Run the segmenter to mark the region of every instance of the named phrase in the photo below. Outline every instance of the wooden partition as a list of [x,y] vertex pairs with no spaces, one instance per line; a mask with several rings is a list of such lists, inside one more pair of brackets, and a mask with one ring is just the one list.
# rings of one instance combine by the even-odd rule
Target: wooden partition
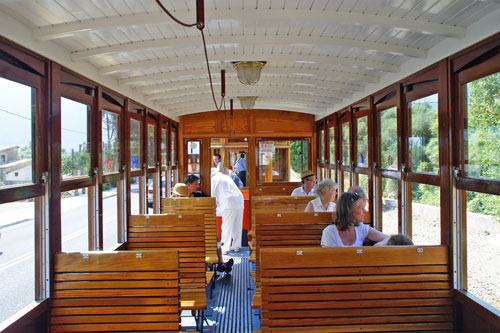
[[289,248],[263,248],[260,253],[261,257],[262,292],[261,321],[262,332],[366,332],[441,331],[454,331],[453,317],[454,311],[448,252],[447,246],[402,246],[400,247],[360,247],[338,248],[301,247]]

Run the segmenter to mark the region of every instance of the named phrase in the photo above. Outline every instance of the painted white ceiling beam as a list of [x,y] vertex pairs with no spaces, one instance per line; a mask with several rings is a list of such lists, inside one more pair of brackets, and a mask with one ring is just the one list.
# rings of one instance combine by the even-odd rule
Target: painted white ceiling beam
[[[372,75],[365,75],[354,73],[332,70],[322,69],[320,70],[316,69],[285,67],[281,67],[265,66],[261,74],[262,77],[275,74],[280,75],[286,75],[290,77],[295,77],[308,80],[322,80],[333,83],[346,84],[342,82],[332,81],[332,79],[340,79],[346,81],[352,80],[359,81],[366,83],[376,83],[380,80],[378,76]],[[188,78],[193,80],[202,76],[208,80],[208,73],[205,64],[205,68],[199,69],[185,69],[148,75],[141,75],[125,78],[118,81],[120,85],[129,85],[147,83],[156,80],[170,80],[175,81],[178,76],[183,80],[182,78]],[[220,69],[226,69],[226,78],[231,77],[236,77],[236,73],[232,66],[215,66],[212,64],[210,65],[213,79],[220,79]],[[356,90],[348,87],[352,85],[348,83],[345,89]]]
[[[327,108],[323,105],[316,106],[305,104],[300,102],[288,101],[284,102],[270,98],[271,99],[257,99],[254,109],[273,109],[300,112],[314,114],[323,113],[327,111]],[[163,105],[164,107],[168,108],[169,113],[177,115],[180,113],[185,113],[183,114],[210,111],[216,111],[212,99],[204,99],[199,101],[189,101],[175,104]],[[234,103],[234,109],[241,109],[240,103],[237,99]],[[225,110],[229,110],[230,106],[227,100]],[[223,108],[220,112],[224,112]]]
[[[266,103],[265,105],[258,107],[253,108],[256,109],[260,109],[267,110],[265,109],[275,110],[279,110],[297,112],[315,115],[323,114],[328,111],[324,110],[326,109],[305,107],[300,105],[290,104],[282,104]],[[189,107],[184,107],[182,108],[178,108],[169,110],[169,113],[178,117],[183,115],[187,115],[193,113],[200,112],[215,111],[213,110],[205,110],[193,111],[193,109]],[[242,110],[239,106],[235,109]],[[223,110],[219,112],[224,112]]]
[[[424,59],[427,54],[426,50],[384,43],[338,38],[311,36],[269,35],[231,35],[229,36],[206,36],[207,43],[207,47],[227,45],[236,45],[237,47],[258,46],[266,46],[270,45],[279,46],[310,46],[322,48],[331,47],[351,47],[380,52]],[[172,38],[158,40],[152,40],[115,45],[73,52],[71,55],[72,61],[78,61],[100,56],[106,56],[118,53],[142,51],[148,50],[165,49],[179,50],[185,48],[191,48],[194,46],[202,47],[202,42],[200,36],[194,37]]]
[[[218,23],[227,21],[238,22],[242,25],[252,24],[254,25],[264,21],[313,22],[317,24],[325,23],[366,25],[373,26],[379,26],[419,32],[425,34],[438,35],[455,38],[460,38],[465,35],[466,29],[462,27],[401,18],[378,15],[322,10],[309,10],[311,11],[280,9],[220,9],[214,10],[206,6],[205,10],[206,26],[218,26]],[[162,12],[118,16],[67,23],[41,27],[33,31],[34,38],[38,40],[49,40],[70,37],[78,33],[132,26],[158,24],[166,24],[181,27]],[[190,17],[195,21],[195,11],[177,10],[175,14],[177,18]]]
[[[225,54],[209,55],[209,61],[222,61],[226,62],[237,61],[264,61],[280,63],[311,63],[323,65],[338,65],[351,68],[357,68],[370,69],[387,72],[399,72],[399,65],[395,65],[369,60],[361,60],[346,58],[305,54],[275,54]],[[201,64],[205,63],[205,57],[202,55],[184,56],[133,62],[103,67],[98,71],[102,75],[109,75],[120,72],[151,68],[173,66],[188,66],[194,64]]]
[[[284,106],[293,106],[302,112],[314,110],[319,110],[322,112],[331,106],[320,103],[309,104],[299,101],[284,101],[270,97],[268,98],[261,98],[257,99],[254,109],[267,108],[275,108],[281,110],[286,110]],[[179,111],[176,110],[185,109],[183,110],[189,109],[193,112],[198,112],[198,110],[209,111],[215,111],[215,107],[212,98],[207,97],[199,100],[192,100],[175,103],[162,104],[164,107],[168,108],[169,112],[175,113]],[[241,109],[239,100],[234,100],[234,109]],[[228,99],[224,108],[221,109],[222,111],[230,109],[230,104]]]
[[[253,86],[242,86],[240,82],[234,81],[228,82],[226,77],[226,92],[230,92],[234,90],[238,90],[243,87],[252,95],[254,91],[261,89],[271,90],[278,89],[292,91],[296,90],[303,91],[342,98],[348,98],[352,96],[352,92],[341,91],[329,88],[328,86],[322,86],[319,84],[309,85],[311,84],[303,84],[302,81],[294,81],[282,78],[276,78],[263,80],[262,77],[259,83]],[[147,95],[144,97],[154,99],[153,96],[162,94],[173,95],[179,92],[183,92],[187,90],[206,90],[210,89],[210,82],[203,80],[199,80],[197,81],[191,80],[183,84],[177,82],[162,84],[135,89],[135,91]],[[221,82],[214,82],[213,84],[215,90],[220,92]]]
[[[284,103],[288,101],[299,101],[304,104],[309,105],[314,105],[319,106],[323,104],[330,105],[339,103],[343,100],[337,98],[314,95],[309,93],[301,92],[271,92],[262,90],[257,94],[252,95],[260,98],[274,98],[274,99]],[[190,101],[197,102],[209,96],[213,103],[212,95],[210,90],[194,92],[189,91],[189,93],[183,95],[171,96],[166,95],[160,96],[154,99],[158,104],[163,105],[162,101],[166,100],[168,105]],[[227,104],[232,97],[236,102],[238,96],[250,96],[244,89],[240,91],[235,91],[230,94],[226,95],[226,102]],[[221,97],[217,93],[215,96],[218,104]]]

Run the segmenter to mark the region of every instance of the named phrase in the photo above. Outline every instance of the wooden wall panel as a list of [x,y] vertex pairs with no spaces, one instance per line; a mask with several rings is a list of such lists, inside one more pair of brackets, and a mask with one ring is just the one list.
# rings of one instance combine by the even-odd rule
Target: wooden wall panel
[[199,136],[226,137],[231,136],[235,133],[248,137],[257,136],[273,136],[277,137],[290,136],[301,136],[312,137],[314,132],[315,116],[310,114],[276,110],[234,110],[232,120],[228,112],[220,111],[216,111],[193,114],[182,116],[180,118],[182,137],[201,137]]
[[217,132],[217,118],[210,112],[211,117],[206,115],[200,114],[193,114],[181,117],[182,131],[185,134],[213,133]]
[[248,115],[236,115],[232,117],[231,118],[228,113],[228,115],[222,119],[222,128],[223,132],[227,133],[231,132],[232,133],[248,133],[250,130],[250,120]]
[[255,120],[255,133],[270,133],[277,134],[281,132],[285,133],[294,132],[306,132],[309,134],[314,131],[314,116],[312,115],[292,112],[278,111],[277,112],[269,113],[258,116]]

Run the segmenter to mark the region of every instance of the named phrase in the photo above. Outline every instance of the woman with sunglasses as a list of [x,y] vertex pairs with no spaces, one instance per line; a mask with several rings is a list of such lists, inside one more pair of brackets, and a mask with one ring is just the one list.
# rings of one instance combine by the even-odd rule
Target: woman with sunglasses
[[369,226],[362,223],[364,216],[366,212],[365,208],[367,203],[367,198],[356,192],[344,192],[337,201],[336,210],[333,224],[325,228],[322,235],[321,244],[322,247],[336,247],[359,246],[363,246],[363,242],[368,238],[372,241],[377,242],[374,246],[386,245],[389,236]]
[[338,185],[330,179],[324,179],[317,184],[314,189],[317,198],[313,200],[308,203],[305,209],[305,212],[334,212],[336,208],[335,200],[337,193]]

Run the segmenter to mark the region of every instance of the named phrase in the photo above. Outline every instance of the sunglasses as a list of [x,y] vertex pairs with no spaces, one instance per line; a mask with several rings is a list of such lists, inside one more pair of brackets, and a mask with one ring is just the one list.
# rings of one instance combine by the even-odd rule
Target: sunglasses
[[360,197],[358,193],[357,192],[353,192],[352,194],[352,198],[351,201],[353,202],[357,201]]

